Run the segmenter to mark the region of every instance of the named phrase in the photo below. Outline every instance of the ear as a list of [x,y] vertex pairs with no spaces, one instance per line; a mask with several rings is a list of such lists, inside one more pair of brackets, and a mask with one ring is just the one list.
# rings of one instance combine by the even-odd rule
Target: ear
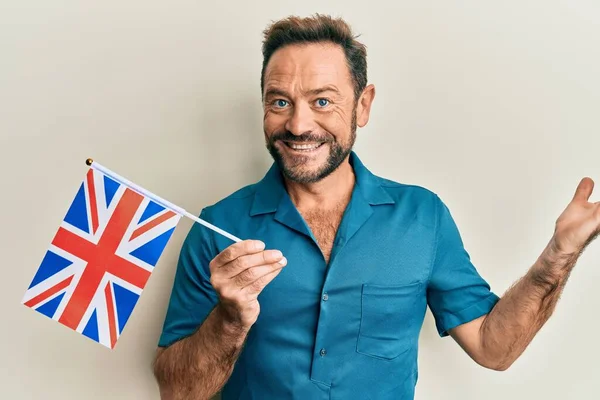
[[357,125],[362,128],[368,123],[372,103],[374,99],[375,95],[375,88],[373,84],[369,84],[363,91],[358,101],[357,108]]

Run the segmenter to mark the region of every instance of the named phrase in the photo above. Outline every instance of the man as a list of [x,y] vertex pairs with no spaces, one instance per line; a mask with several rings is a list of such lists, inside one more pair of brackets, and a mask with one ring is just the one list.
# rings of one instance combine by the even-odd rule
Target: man
[[323,16],[290,18],[274,23],[264,32],[262,82],[265,142],[275,162],[264,178],[202,211],[203,218],[248,240],[235,244],[197,224],[192,228],[183,246],[154,369],[163,399],[208,399],[222,388],[222,399],[413,399],[417,376],[417,344],[427,305],[431,308],[440,336],[451,336],[477,364],[496,370],[505,370],[516,360],[551,314],[578,256],[600,231],[600,204],[588,202],[594,183],[588,177],[581,181],[570,204],[557,220],[553,236],[533,266],[501,299],[493,293],[471,263],[448,208],[435,194],[424,188],[396,183],[371,174],[352,150],[356,129],[367,124],[376,89],[367,83],[365,47],[356,41],[345,22]]

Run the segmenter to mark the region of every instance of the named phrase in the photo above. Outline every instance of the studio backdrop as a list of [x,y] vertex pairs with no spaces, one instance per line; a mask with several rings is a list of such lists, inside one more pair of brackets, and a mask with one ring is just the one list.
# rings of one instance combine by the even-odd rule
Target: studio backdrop
[[[399,182],[426,187],[440,196],[451,209],[473,263],[495,292],[502,295],[535,261],[552,235],[556,219],[570,200],[580,179],[589,175],[600,187],[600,4],[595,1],[422,2],[406,1],[262,1],[258,2],[130,1],[81,2],[20,0],[0,4],[0,168],[2,179],[0,244],[2,257],[0,398],[7,399],[159,399],[150,366],[163,323],[180,247],[193,222],[184,217],[175,229],[117,343],[112,350],[24,306],[21,301],[86,172],[85,160],[89,157],[198,216],[200,210],[242,187],[260,180],[272,161],[264,145],[260,85],[262,31],[271,21],[290,15],[329,14],[346,18],[368,50],[368,80],[377,88],[369,125],[359,130],[355,151],[373,173]],[[553,316],[518,361],[506,373],[487,370],[474,363],[451,338],[439,338],[429,311],[420,336],[417,399],[553,399],[594,399],[600,396],[597,287],[600,280],[600,243],[595,243],[581,256]],[[591,199],[599,201],[598,188]]]

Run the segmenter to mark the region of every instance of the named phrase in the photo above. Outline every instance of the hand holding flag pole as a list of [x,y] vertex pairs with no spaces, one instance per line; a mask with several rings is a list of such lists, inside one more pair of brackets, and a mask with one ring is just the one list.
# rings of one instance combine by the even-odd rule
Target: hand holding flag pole
[[92,168],[97,170],[110,177],[116,181],[130,188],[151,199],[157,203],[181,215],[185,216],[230,239],[236,242],[240,242],[240,239],[221,229],[197,217],[185,210],[162,198],[151,193],[112,171],[89,158],[88,158],[85,163]]
[[22,300],[24,305],[109,348],[114,348],[151,274],[181,217],[184,216],[238,243],[240,239],[139,186],[88,158],[85,163],[90,167],[42,260]]

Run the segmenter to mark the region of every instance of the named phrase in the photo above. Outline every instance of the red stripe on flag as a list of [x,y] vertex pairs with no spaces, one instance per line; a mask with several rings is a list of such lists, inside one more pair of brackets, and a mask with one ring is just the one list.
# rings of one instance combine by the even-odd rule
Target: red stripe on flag
[[[142,201],[143,197],[127,188],[122,196],[109,221],[97,246],[83,257],[88,263],[59,321],[72,329],[76,330],[85,312],[98,289],[104,274],[109,271],[120,277],[131,275],[138,277],[138,281],[149,272],[116,256],[115,252],[138,208]],[[86,246],[78,242],[79,250]],[[67,246],[64,250],[71,252],[71,248]],[[115,271],[114,265],[119,265],[119,269]],[[131,270],[140,271],[136,273]]]
[[95,234],[98,228],[98,212],[96,198],[94,179],[93,170],[90,168],[87,174],[87,180],[89,197],[90,203],[89,201],[90,207],[90,213],[92,221],[92,234]]
[[91,254],[95,252],[97,246],[93,243],[88,241],[66,229],[59,227],[58,231],[53,239],[52,244],[57,247],[58,247],[83,260],[88,261]]
[[137,211],[143,199],[143,196],[127,188],[110,218],[99,242],[97,246],[109,249],[112,254],[116,251]]
[[39,303],[50,297],[61,290],[69,286],[74,276],[71,276],[66,279],[62,281],[54,286],[48,289],[25,303],[24,304],[29,307],[33,307]]
[[107,266],[106,271],[142,289],[143,289],[150,276],[151,272],[136,265],[120,257],[116,256],[111,260],[111,264]]
[[172,217],[176,215],[173,211],[169,211],[147,223],[133,232],[130,240],[132,240],[146,232],[165,221]]
[[92,299],[105,272],[103,268],[98,268],[97,265],[88,264],[88,265],[84,270],[80,279],[71,297],[58,321],[74,330],[76,330]]
[[[105,264],[100,266],[106,271],[125,280],[138,287],[143,289],[150,275],[149,271],[140,267],[113,253],[104,255]],[[103,249],[73,233],[61,227],[52,242],[52,244],[66,251],[87,262],[91,262],[97,257],[97,253],[101,253]],[[90,268],[89,264],[86,268]]]
[[[92,262],[98,253],[101,253],[103,249],[96,245],[65,229],[60,227],[52,242],[53,245],[62,249],[87,262]],[[150,275],[150,272],[113,253],[105,255],[104,259],[106,264],[102,266],[106,271],[127,281],[138,287],[143,289]]]
[[110,338],[111,348],[114,348],[117,340],[117,336],[115,318],[115,312],[111,289],[110,282],[108,282],[105,289],[105,298],[107,306],[108,320],[109,324]]

